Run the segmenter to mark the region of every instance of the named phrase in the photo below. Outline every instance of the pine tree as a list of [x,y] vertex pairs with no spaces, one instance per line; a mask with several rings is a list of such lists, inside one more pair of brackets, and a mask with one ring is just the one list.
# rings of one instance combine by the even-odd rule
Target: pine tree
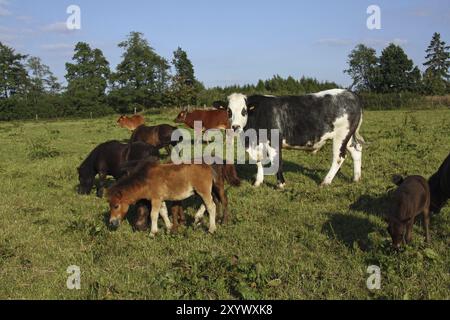
[[434,33],[431,41],[426,51],[427,55],[425,56],[426,61],[423,65],[427,67],[425,71],[424,77],[426,90],[428,94],[445,94],[450,80],[449,67],[450,69],[450,47],[443,41],[441,41],[441,37],[439,33]]
[[196,102],[196,98],[198,91],[197,81],[195,77],[194,68],[192,63],[189,59],[186,52],[181,48],[179,46],[175,52],[174,50],[172,62],[175,70],[175,76],[173,77],[172,86],[173,103],[179,107],[183,107],[197,103]]

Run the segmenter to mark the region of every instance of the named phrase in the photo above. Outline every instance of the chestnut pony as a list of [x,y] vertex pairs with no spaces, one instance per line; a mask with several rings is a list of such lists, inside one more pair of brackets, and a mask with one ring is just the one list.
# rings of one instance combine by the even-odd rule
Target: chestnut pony
[[128,117],[124,115],[121,115],[117,121],[118,125],[123,128],[127,128],[128,130],[133,131],[138,127],[145,124],[145,120],[143,116],[141,115],[134,115],[130,117]]
[[[227,223],[229,218],[228,204],[228,200],[224,189],[225,181],[230,185],[234,187],[240,186],[240,179],[237,174],[236,167],[232,164],[212,164],[212,167],[217,176],[213,184],[213,195],[216,206],[221,206],[223,213],[222,223]],[[151,204],[148,200],[141,200],[136,204],[137,208],[137,217],[135,227],[138,231],[146,231],[146,227],[148,223],[148,219],[150,214]],[[172,202],[171,211],[173,222],[172,231],[177,232],[179,225],[184,223],[186,221],[181,201]],[[149,157],[144,160],[138,161],[132,161],[124,165],[124,170],[128,176],[129,175],[146,162],[160,162],[155,158]],[[202,204],[195,217],[195,224],[199,224],[207,208]]]
[[130,206],[140,200],[145,199],[150,201],[152,206],[151,213],[151,234],[154,235],[158,232],[157,221],[160,213],[167,228],[171,229],[172,225],[169,219],[165,201],[180,201],[186,199],[195,194],[200,196],[210,216],[209,232],[213,234],[216,230],[216,206],[213,199],[213,185],[218,176],[213,167],[205,164],[183,164],[179,165],[171,164],[159,164],[152,162],[143,162],[128,176],[120,180],[112,187],[108,191],[108,197],[110,208],[110,225],[115,228],[119,226],[121,222],[126,215]]

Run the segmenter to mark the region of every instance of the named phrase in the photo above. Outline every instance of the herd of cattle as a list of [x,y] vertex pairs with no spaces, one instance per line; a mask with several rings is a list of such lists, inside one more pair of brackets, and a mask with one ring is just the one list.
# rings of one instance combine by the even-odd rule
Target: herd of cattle
[[[131,205],[135,205],[137,214],[133,224],[136,229],[142,231],[147,229],[151,217],[151,235],[157,234],[157,217],[162,216],[167,228],[174,230],[185,220],[181,201],[195,194],[201,198],[203,203],[195,216],[195,224],[201,223],[204,213],[209,212],[209,232],[214,233],[216,229],[216,207],[222,207],[222,222],[228,221],[228,202],[224,187],[225,182],[238,187],[240,183],[235,166],[231,164],[186,164],[160,163],[160,149],[165,148],[170,155],[170,147],[175,145],[171,135],[178,128],[167,124],[146,127],[143,116],[137,115],[132,117],[121,116],[118,121],[119,126],[133,131],[129,142],[109,141],[96,147],[78,169],[79,177],[79,193],[89,195],[98,173],[97,195],[102,198],[108,175],[113,176],[117,182],[106,191],[110,209],[110,226],[116,229],[127,214]],[[270,139],[263,140],[257,135],[257,142],[242,141],[249,156],[258,166],[254,186],[260,186],[264,179],[263,159],[269,155],[270,162],[279,161],[276,175],[279,188],[284,188],[286,183],[283,173],[282,149],[298,149],[318,152],[329,139],[333,141],[333,155],[331,167],[321,185],[330,185],[349,152],[353,161],[355,182],[361,180],[362,152],[364,141],[359,132],[363,121],[361,103],[357,95],[346,90],[334,89],[309,95],[278,97],[272,96],[232,94],[227,101],[214,103],[214,110],[182,111],[174,121],[193,129],[196,121],[202,122],[202,131],[213,129],[227,130],[237,135],[251,129],[256,132],[278,130],[279,148],[275,148]],[[399,188],[392,194],[390,210],[387,214],[388,228],[394,247],[398,248],[402,243],[411,241],[412,229],[416,216],[423,213],[426,241],[430,241],[429,230],[430,212],[438,213],[450,196],[450,154],[437,172],[428,181],[418,175],[404,178],[397,176],[393,179]],[[168,216],[166,201],[171,202],[172,223]]]

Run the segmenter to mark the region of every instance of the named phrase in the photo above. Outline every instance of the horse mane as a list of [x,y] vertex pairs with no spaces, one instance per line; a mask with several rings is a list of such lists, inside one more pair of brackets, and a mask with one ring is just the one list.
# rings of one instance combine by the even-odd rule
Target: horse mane
[[110,199],[120,194],[122,199],[126,199],[132,201],[134,201],[138,192],[147,184],[147,177],[149,169],[158,165],[158,163],[152,162],[144,162],[138,165],[135,170],[131,171],[130,175],[124,177],[117,181],[113,186],[108,189],[107,194],[108,198]]
[[84,174],[94,174],[94,165],[95,159],[97,155],[98,151],[98,147],[97,147],[93,149],[86,158],[81,164],[78,168],[79,173]]

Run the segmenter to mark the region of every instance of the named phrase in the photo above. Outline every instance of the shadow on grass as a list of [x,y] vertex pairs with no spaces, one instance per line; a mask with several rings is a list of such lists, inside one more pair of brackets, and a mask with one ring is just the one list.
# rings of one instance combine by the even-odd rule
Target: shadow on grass
[[350,205],[350,209],[356,211],[362,212],[366,214],[380,216],[380,217],[384,216],[387,211],[389,206],[390,194],[388,191],[387,193],[380,195],[361,195],[354,203]]
[[377,227],[367,219],[339,213],[327,213],[325,214],[331,217],[322,225],[322,232],[327,235],[331,239],[335,239],[342,243],[349,248],[353,248],[355,241],[361,249],[365,251],[369,248],[369,240],[368,235],[377,230]]
[[[307,177],[314,181],[319,185],[321,183],[327,172],[328,171],[317,169],[311,169],[293,162],[288,161],[284,160],[283,165],[284,172],[289,172],[298,173]],[[249,181],[252,183],[254,182],[256,173],[256,165],[250,164],[240,164],[236,166],[239,177],[243,180]]]

